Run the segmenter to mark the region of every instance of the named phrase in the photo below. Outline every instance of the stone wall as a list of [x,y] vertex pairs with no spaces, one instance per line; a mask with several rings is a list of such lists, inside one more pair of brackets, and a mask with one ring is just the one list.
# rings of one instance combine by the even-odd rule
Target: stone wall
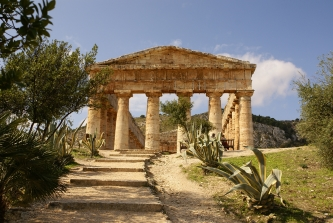
[[167,151],[172,153],[176,153],[177,151],[177,130],[171,130],[173,131],[164,132],[160,133],[160,150],[163,151]]

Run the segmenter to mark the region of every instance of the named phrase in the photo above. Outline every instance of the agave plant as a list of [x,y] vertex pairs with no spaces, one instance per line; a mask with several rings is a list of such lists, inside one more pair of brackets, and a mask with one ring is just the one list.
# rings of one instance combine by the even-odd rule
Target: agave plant
[[74,161],[72,154],[71,154],[76,142],[77,142],[77,133],[81,127],[83,125],[84,121],[82,121],[79,127],[72,131],[66,123],[66,121],[58,130],[54,129],[56,128],[56,123],[51,123],[48,128],[47,130],[47,134],[53,134],[48,138],[47,142],[49,143],[50,148],[57,153],[59,158],[62,159],[66,159],[68,163]]
[[[251,161],[240,167],[231,164],[226,162],[220,164],[221,169],[214,168],[208,167],[201,167],[208,170],[209,170],[227,178],[236,185],[228,191],[225,195],[237,190],[243,191],[247,196],[248,207],[252,210],[259,210],[262,212],[268,211],[274,207],[274,197],[276,196],[280,198],[282,204],[284,205],[283,200],[280,195],[282,171],[278,169],[273,169],[270,175],[266,179],[266,161],[265,157],[261,151],[255,148],[251,148],[255,155],[258,161],[259,165],[259,172],[251,163]],[[276,190],[276,194],[272,194],[272,190],[275,185]]]
[[98,151],[104,144],[105,146],[105,139],[103,139],[104,133],[101,133],[98,139],[96,131],[94,134],[89,134],[87,135],[89,136],[82,140],[80,140],[80,145],[81,145],[87,149],[91,152],[91,157],[92,157],[99,154]]
[[218,167],[220,162],[222,161],[223,149],[221,148],[223,148],[220,141],[221,133],[218,133],[217,137],[210,137],[208,133],[207,132],[203,134],[202,133],[202,126],[198,129],[195,128],[195,124],[194,126],[193,124],[191,130],[187,132],[187,136],[188,140],[181,143],[184,145],[188,148],[188,152],[190,153],[197,158],[202,161],[204,166],[213,167]]

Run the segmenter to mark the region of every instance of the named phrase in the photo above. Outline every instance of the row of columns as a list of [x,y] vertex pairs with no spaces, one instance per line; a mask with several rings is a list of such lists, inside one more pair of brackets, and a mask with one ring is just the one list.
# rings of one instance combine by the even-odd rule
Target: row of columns
[[252,115],[251,102],[251,98],[253,94],[253,91],[246,91],[242,92],[236,92],[233,101],[229,101],[232,105],[229,110],[224,112],[229,112],[226,117],[228,117],[224,120],[224,124],[222,127],[222,131],[226,138],[234,139],[234,145],[235,149],[241,149],[245,146],[254,146],[253,137],[253,128]]
[[[207,92],[206,94],[209,98],[209,107],[208,111],[209,115],[209,120],[215,128],[211,133],[223,132],[228,139],[234,139],[235,149],[239,149],[246,145],[249,146],[253,146],[253,130],[251,104],[251,97],[254,92],[240,92],[236,93],[238,99],[233,101],[232,111],[225,122],[226,124],[222,127],[222,121],[221,100],[222,92]],[[146,92],[147,100],[146,125],[145,144],[145,150],[158,150],[160,146],[160,133],[159,111],[160,103],[159,99],[163,94],[159,91],[151,91]],[[132,95],[131,90],[123,90],[119,91],[114,91],[118,99],[118,109],[116,117],[114,141],[114,150],[125,149],[129,149],[129,100]],[[107,123],[96,116],[106,116],[100,112],[94,112],[93,109],[89,109],[87,128],[93,126],[105,132],[110,132],[112,119],[113,115],[108,113]],[[184,139],[184,132],[182,128],[178,126],[177,139],[177,152],[180,152],[180,143],[178,143]],[[177,96],[189,101],[194,92],[177,92]],[[92,124],[93,120],[101,120],[97,127],[96,123]],[[191,118],[191,111],[187,111],[188,118]],[[92,131],[87,129],[87,132]]]

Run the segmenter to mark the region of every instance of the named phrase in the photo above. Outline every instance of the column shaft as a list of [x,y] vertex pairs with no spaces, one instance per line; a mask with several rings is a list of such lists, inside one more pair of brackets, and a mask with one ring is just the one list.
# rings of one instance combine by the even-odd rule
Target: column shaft
[[87,125],[86,130],[86,134],[93,134],[97,131],[99,134],[100,130],[100,109],[95,108],[93,107],[89,107],[88,110]]
[[239,145],[241,150],[244,146],[254,147],[253,136],[253,127],[252,116],[251,101],[251,97],[253,93],[253,91],[249,92],[236,93],[238,97],[239,95],[239,100],[240,112],[239,116],[240,132],[240,141]]
[[[99,132],[98,130],[96,136],[98,139],[103,132],[104,134],[104,139],[106,139],[107,123],[107,109],[104,107],[103,106],[100,110],[100,127]],[[106,145],[105,145],[100,148],[101,149],[106,149]]]
[[222,118],[221,103],[221,99],[222,93],[218,92],[210,92],[205,94],[209,97],[209,112],[208,117],[209,115],[209,120],[213,125],[216,128],[210,132],[215,134],[222,131]]
[[160,144],[160,130],[159,109],[159,98],[162,94],[159,92],[154,93],[148,92],[150,93],[146,93],[147,97],[147,103],[146,124],[145,145],[145,150],[159,150]]
[[118,98],[118,107],[116,123],[115,136],[114,150],[126,149],[130,149],[129,146],[129,99],[132,95],[130,91],[121,91],[119,92],[115,92]]
[[113,150],[114,148],[114,143],[115,119],[116,112],[113,111],[113,109],[108,109],[107,113],[107,117],[106,124],[107,122],[106,128],[105,135],[104,133],[105,141],[105,149],[108,149]]
[[235,151],[240,149],[239,146],[239,107],[238,100],[235,104],[235,124],[234,122],[235,129],[234,146]]

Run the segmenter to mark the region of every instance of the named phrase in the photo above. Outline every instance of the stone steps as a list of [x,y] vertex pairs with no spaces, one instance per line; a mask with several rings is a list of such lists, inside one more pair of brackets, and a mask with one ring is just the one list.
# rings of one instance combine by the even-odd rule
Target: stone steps
[[[64,181],[69,184],[68,190],[61,198],[51,201],[45,209],[40,215],[35,215],[32,222],[92,222],[96,219],[99,219],[94,222],[140,222],[144,223],[155,222],[169,222],[166,216],[162,213],[163,205],[159,200],[152,192],[148,185],[144,170],[144,164],[151,154],[130,154],[120,155],[119,152],[108,151],[103,151],[103,155],[109,158],[97,159],[82,167],[71,171]],[[92,217],[96,214],[96,218]]]
[[96,186],[90,187],[71,187],[65,195],[59,200],[50,202],[48,206],[50,208],[59,208],[63,210],[98,209],[107,209],[128,211],[153,212],[157,212],[162,211],[162,205],[160,201],[151,193],[150,188],[146,187],[134,187],[136,188],[128,187]]
[[154,155],[158,153],[159,153],[159,151],[141,150],[117,150],[114,152],[119,152],[119,154],[147,154]]
[[129,168],[123,167],[119,168],[105,167],[83,167],[82,170],[85,171],[93,171],[98,172],[96,171],[111,172],[144,172],[144,169],[142,168]]
[[110,158],[100,159],[96,159],[95,162],[125,162],[129,163],[144,162],[147,160],[149,160],[149,158],[144,158],[128,157],[122,157],[120,158]]
[[77,186],[118,186],[137,187],[143,187],[148,186],[148,185],[147,181],[134,181],[136,180],[131,181],[113,180],[107,180],[89,179],[70,179],[70,183]]
[[114,154],[110,154],[110,157],[140,157],[149,158],[153,156],[155,156],[155,154],[151,155],[153,154],[124,154],[116,153]]
[[[90,211],[85,209],[81,210],[66,210],[51,208],[47,208],[40,211],[31,213],[29,218],[24,221],[26,223],[46,222],[49,223],[70,223],[83,222],[96,223],[107,222],[124,223],[122,222],[131,223],[165,223],[169,222],[166,217],[162,212],[141,212],[129,211],[115,210],[95,209]],[[26,215],[30,215],[27,212]]]

